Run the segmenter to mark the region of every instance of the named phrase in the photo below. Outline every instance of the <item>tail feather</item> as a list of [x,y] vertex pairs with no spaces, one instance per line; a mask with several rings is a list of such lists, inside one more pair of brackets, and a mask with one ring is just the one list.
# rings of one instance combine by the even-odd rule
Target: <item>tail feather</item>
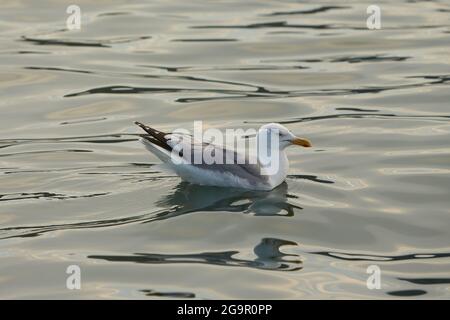
[[141,123],[136,121],[135,124],[137,125],[144,130],[144,131],[148,133],[148,135],[143,135],[142,138],[149,142],[169,151],[173,151],[172,150],[171,146],[167,144],[167,139],[164,137],[169,134],[168,133],[162,132],[145,125]]

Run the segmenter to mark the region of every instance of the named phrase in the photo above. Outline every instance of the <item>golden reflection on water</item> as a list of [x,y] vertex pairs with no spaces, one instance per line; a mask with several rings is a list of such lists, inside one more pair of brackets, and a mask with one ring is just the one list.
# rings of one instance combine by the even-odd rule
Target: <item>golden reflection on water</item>
[[[383,29],[365,29],[367,3],[337,5],[329,9],[318,3],[301,4],[281,1],[225,3],[188,3],[176,0],[168,2],[79,2],[85,16],[81,30],[72,33],[65,29],[66,14],[60,1],[25,2],[1,1],[0,62],[0,87],[4,98],[0,102],[0,217],[0,298],[189,298],[206,299],[266,298],[270,299],[367,298],[447,298],[449,258],[448,207],[449,171],[448,167],[449,115],[448,5],[433,1],[414,3],[383,3]],[[269,193],[187,185],[158,166],[160,161],[141,147],[133,121],[143,121],[160,130],[191,129],[195,120],[204,120],[204,128],[258,128],[263,122],[282,122],[294,132],[315,142],[311,150],[288,150],[290,169],[286,183]],[[82,291],[68,291],[65,286],[67,264],[79,264],[83,273]],[[378,264],[383,272],[382,290],[367,290],[367,265]]]

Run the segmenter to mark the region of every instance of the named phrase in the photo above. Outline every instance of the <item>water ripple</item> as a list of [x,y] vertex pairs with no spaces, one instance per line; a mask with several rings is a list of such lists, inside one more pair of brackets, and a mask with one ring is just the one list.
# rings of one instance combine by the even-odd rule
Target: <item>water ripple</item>
[[[426,121],[442,121],[446,122],[450,121],[450,115],[402,115],[387,113],[374,113],[344,113],[325,115],[317,116],[303,117],[296,119],[282,120],[278,120],[279,123],[286,124],[306,122],[326,120],[335,119],[367,119],[365,118],[374,119],[386,119],[395,118],[395,120],[405,120],[418,119]],[[246,123],[261,123],[263,122],[250,121],[246,121]]]
[[27,199],[40,199],[42,198],[48,200],[54,200],[52,199],[60,200],[71,199],[88,198],[101,196],[109,194],[108,192],[102,193],[98,193],[82,195],[67,195],[58,193],[48,192],[35,192],[31,193],[18,193],[4,194],[0,194],[0,201],[26,200]]
[[450,253],[417,253],[409,254],[394,256],[382,255],[362,254],[354,253],[332,252],[310,252],[313,254],[321,255],[330,257],[335,259],[351,261],[373,261],[382,262],[395,261],[414,260],[431,259],[442,258],[446,258],[450,257]]
[[190,298],[194,298],[197,296],[193,293],[189,292],[164,292],[148,289],[143,289],[139,291],[146,295],[144,296],[155,297],[162,297],[177,298],[186,299]]
[[267,14],[264,14],[264,16],[270,16],[289,15],[304,15],[320,13],[332,10],[345,9],[351,8],[352,7],[344,6],[321,6],[316,8],[305,10],[285,11],[280,11]]
[[150,36],[131,37],[115,38],[111,39],[91,40],[81,40],[59,39],[51,39],[22,36],[21,40],[32,43],[38,45],[57,45],[71,47],[100,47],[109,48],[114,44],[127,43],[137,41],[150,39]]
[[[163,93],[178,93],[182,92],[193,93],[216,94],[225,94],[225,96],[201,97],[179,98],[174,101],[183,103],[228,99],[258,98],[273,99],[293,97],[322,96],[334,96],[362,94],[374,94],[386,91],[409,89],[434,85],[439,85],[446,84],[450,81],[450,77],[446,76],[424,76],[423,79],[431,79],[435,81],[424,82],[412,84],[402,84],[391,86],[376,86],[363,88],[343,89],[295,90],[290,91],[280,90],[275,90],[262,87],[257,87],[253,86],[255,90],[208,89],[173,87],[140,87],[121,85],[98,87],[78,92],[67,94],[63,97],[72,97],[96,94],[137,94],[148,93],[152,94]],[[385,117],[393,116],[386,113]]]

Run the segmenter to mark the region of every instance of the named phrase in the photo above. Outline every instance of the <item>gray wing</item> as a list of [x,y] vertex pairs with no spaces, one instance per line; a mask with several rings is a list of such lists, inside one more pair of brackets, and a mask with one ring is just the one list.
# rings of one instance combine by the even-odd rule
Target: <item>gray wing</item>
[[[260,183],[266,183],[268,179],[267,175],[262,175],[261,167],[259,162],[245,154],[239,153],[237,151],[205,141],[200,142],[194,140],[193,136],[176,133],[167,133],[159,131],[137,122],[134,122],[149,134],[141,136],[147,141],[181,157],[187,162],[196,167],[221,173],[228,172],[236,176],[247,180],[251,182]],[[205,154],[212,155],[212,159],[217,161],[209,161],[202,156]]]
[[[222,173],[227,172],[244,179],[255,182],[266,183],[268,177],[261,174],[261,167],[255,156],[253,159],[246,154],[209,142],[202,141],[202,142],[195,141],[192,136],[177,134],[168,134],[168,144],[172,146],[172,150],[179,151],[178,155],[184,159],[189,163],[199,168],[218,172]],[[211,155],[211,159],[207,160],[204,154]]]

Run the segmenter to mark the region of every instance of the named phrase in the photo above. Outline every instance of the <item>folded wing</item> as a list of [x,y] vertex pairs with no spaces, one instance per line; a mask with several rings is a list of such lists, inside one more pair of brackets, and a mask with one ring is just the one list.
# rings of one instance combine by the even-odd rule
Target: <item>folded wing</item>
[[[258,163],[250,163],[249,158],[245,155],[218,145],[212,143],[195,141],[192,136],[175,133],[168,133],[157,130],[136,121],[135,124],[142,128],[148,134],[141,136],[145,141],[161,148],[171,156],[175,155],[180,157],[184,160],[183,162],[188,163],[198,168],[218,173],[229,173],[237,177],[256,183],[266,183],[268,177],[261,174],[261,167]],[[215,159],[222,160],[215,163],[210,163],[205,160],[204,154],[212,155]]]

